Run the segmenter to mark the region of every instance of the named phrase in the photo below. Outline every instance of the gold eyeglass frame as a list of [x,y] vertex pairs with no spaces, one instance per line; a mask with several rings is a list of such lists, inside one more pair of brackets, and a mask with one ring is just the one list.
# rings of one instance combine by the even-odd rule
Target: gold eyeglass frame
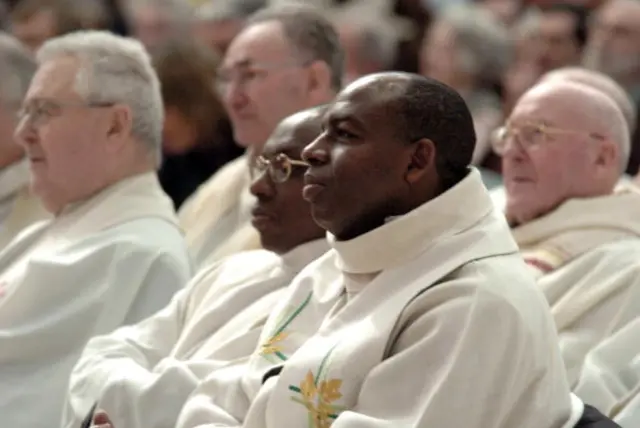
[[[275,183],[285,183],[290,177],[294,167],[307,167],[310,165],[306,162],[301,160],[295,160],[283,153],[279,153],[271,160],[261,155],[256,158],[255,166],[255,170],[262,174],[268,172],[270,179]],[[274,162],[280,162],[283,168],[284,176],[279,176],[274,165]]]
[[[529,127],[535,128],[542,133],[543,144],[548,142],[547,137],[554,135],[584,135],[596,140],[603,141],[606,139],[604,136],[597,134],[584,131],[569,129],[559,128],[539,123],[525,123],[520,126],[511,126],[507,124],[496,129],[491,136],[491,146],[494,152],[499,155],[503,155],[506,151],[508,146],[506,142],[509,130],[516,131],[514,135],[518,135],[521,131],[522,128]],[[524,150],[540,144],[526,143],[519,141],[518,143]]]

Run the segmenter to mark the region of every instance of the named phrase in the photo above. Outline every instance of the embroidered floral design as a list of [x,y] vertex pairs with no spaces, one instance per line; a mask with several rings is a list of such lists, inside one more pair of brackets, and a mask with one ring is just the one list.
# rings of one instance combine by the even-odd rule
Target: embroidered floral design
[[310,369],[304,379],[300,382],[299,386],[290,385],[289,389],[298,394],[291,397],[291,400],[302,405],[307,409],[308,415],[308,424],[309,428],[326,428],[330,427],[332,423],[345,408],[333,403],[343,397],[340,390],[342,383],[342,379],[326,379],[326,375],[327,361],[335,346],[325,356],[321,362],[316,377]]
[[290,324],[295,320],[309,303],[312,297],[313,292],[310,292],[303,302],[299,306],[291,308],[289,310],[282,313],[274,329],[269,335],[267,339],[260,345],[260,355],[272,363],[276,363],[278,361],[274,361],[274,356],[280,361],[286,361],[287,357],[282,353],[282,342],[288,337],[289,333],[285,331]]

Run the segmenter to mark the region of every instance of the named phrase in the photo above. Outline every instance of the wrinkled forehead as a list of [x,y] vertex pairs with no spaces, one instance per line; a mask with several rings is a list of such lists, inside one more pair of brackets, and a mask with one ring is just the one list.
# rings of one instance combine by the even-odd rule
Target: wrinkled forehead
[[251,25],[240,32],[234,39],[230,45],[224,57],[222,67],[227,68],[249,67],[256,64],[265,63],[275,63],[285,61],[290,61],[295,53],[290,44],[286,39],[281,24],[275,21],[269,21]]

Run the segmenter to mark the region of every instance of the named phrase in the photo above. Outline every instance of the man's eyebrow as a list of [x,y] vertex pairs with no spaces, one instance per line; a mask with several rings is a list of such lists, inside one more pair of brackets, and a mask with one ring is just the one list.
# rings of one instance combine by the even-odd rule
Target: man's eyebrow
[[223,64],[220,66],[220,70],[227,70],[235,68],[247,68],[253,65],[254,61],[250,59],[244,59],[228,64]]
[[323,121],[326,125],[336,126],[342,123],[347,123],[356,127],[362,130],[365,130],[364,122],[352,113],[348,111],[338,111],[334,112],[331,112],[326,115]]

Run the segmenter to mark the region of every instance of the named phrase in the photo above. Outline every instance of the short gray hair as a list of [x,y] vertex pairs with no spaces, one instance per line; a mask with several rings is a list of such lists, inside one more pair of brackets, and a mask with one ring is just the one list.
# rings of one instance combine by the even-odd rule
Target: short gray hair
[[246,25],[249,26],[265,22],[275,21],[281,25],[286,38],[300,56],[309,61],[324,61],[328,66],[331,73],[331,82],[333,89],[337,91],[341,89],[344,70],[344,54],[337,31],[328,18],[319,10],[310,6],[293,3],[265,8],[252,15]]
[[21,103],[27,92],[32,78],[36,71],[37,67],[35,59],[26,47],[21,44],[17,39],[3,32],[0,32],[0,77],[0,97],[6,103],[13,105],[17,105]]
[[505,70],[511,62],[513,51],[508,29],[489,12],[477,5],[466,5],[446,8],[439,17],[454,28],[456,45],[460,51],[463,66],[469,72],[483,80],[492,83],[500,81]]
[[103,31],[80,31],[51,39],[44,44],[37,53],[37,62],[42,63],[61,57],[73,57],[80,61],[80,70],[76,78],[76,92],[87,101],[102,103],[122,103],[128,105],[132,112],[132,135],[152,151],[159,165],[161,159],[162,133],[164,113],[158,77],[152,66],[149,55],[141,43],[133,39],[122,37]]

